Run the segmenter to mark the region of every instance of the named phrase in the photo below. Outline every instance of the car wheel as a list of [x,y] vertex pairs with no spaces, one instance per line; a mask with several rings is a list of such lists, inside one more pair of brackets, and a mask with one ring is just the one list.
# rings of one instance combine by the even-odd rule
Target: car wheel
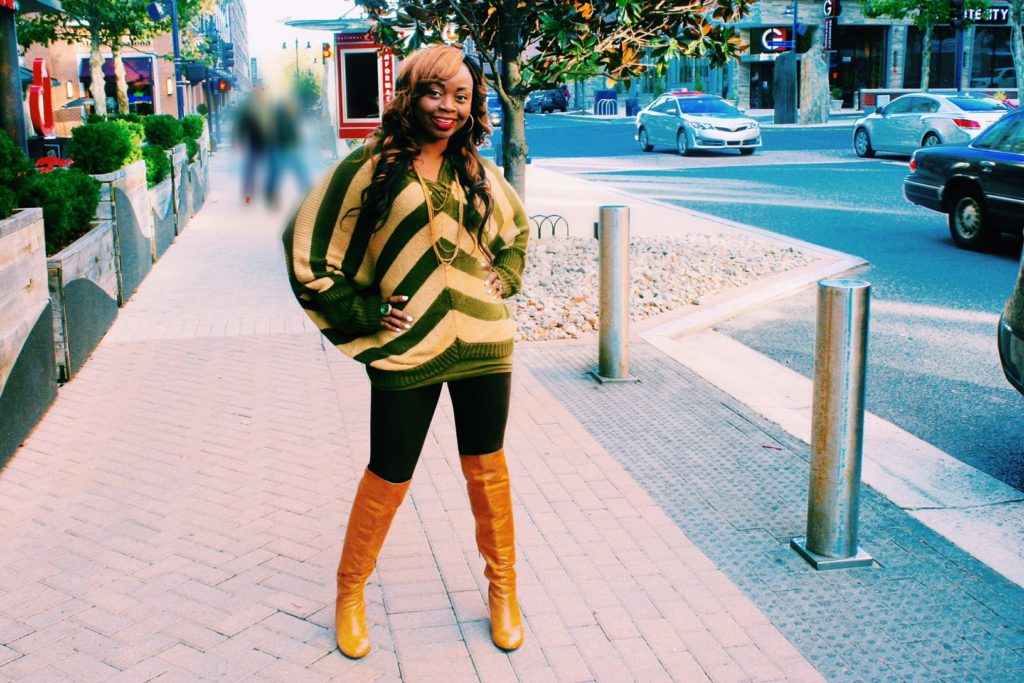
[[859,157],[866,158],[873,157],[875,153],[870,142],[870,137],[866,129],[862,128],[858,128],[854,136],[854,150]]
[[649,152],[653,150],[653,145],[650,144],[648,133],[645,128],[640,128],[638,135],[638,140],[641,150],[645,152]]
[[687,135],[685,129],[679,131],[677,134],[677,152],[682,156],[687,156],[690,152]]
[[978,192],[972,189],[963,189],[957,191],[952,200],[949,213],[949,226],[952,238],[959,247],[970,250],[982,250],[991,246],[995,239],[996,235],[987,216],[987,210]]
[[749,156],[754,154],[756,148],[749,147],[747,148],[740,148],[740,154],[744,156]]
[[932,133],[928,133],[924,138],[922,144],[923,147],[932,147],[937,146],[942,144],[941,139],[936,135]]

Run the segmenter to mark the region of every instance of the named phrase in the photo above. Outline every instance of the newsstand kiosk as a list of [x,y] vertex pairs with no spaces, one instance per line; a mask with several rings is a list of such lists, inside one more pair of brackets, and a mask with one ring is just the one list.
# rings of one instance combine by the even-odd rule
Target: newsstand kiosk
[[338,102],[338,137],[342,139],[363,139],[380,126],[383,106],[393,98],[396,69],[396,60],[392,51],[377,44],[369,32],[355,33],[334,33]]

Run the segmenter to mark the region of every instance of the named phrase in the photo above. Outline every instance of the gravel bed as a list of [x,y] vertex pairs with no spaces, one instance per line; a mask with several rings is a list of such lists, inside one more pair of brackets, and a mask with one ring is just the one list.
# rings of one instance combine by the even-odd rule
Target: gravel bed
[[[651,237],[633,238],[630,243],[631,319],[635,321],[690,305],[698,305],[708,296],[807,264],[814,260],[800,249],[757,238],[727,234],[698,234],[681,237]],[[599,291],[598,241],[591,238],[565,237],[530,241],[522,291],[510,300],[518,325],[517,340],[571,339],[598,330]]]

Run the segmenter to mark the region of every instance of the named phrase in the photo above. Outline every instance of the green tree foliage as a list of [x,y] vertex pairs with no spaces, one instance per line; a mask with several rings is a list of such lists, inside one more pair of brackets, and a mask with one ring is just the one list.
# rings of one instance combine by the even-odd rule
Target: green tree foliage
[[650,68],[663,69],[672,57],[705,58],[717,66],[736,56],[743,47],[739,31],[733,24],[749,13],[753,0],[465,0],[427,0],[421,1],[355,0],[374,20],[377,39],[401,55],[430,43],[471,41],[489,68],[489,80],[501,99],[505,124],[502,129],[505,177],[524,195],[524,177],[526,157],[524,103],[528,92],[558,84],[598,75],[626,81]]
[[[146,43],[158,34],[171,31],[169,21],[156,23],[151,20],[146,9],[151,0],[62,0],[63,12],[18,15],[18,41],[24,50],[33,44],[48,45],[58,40],[89,43],[90,47],[90,72],[92,81],[90,88],[97,113],[104,116],[107,112],[102,69],[104,60],[100,48],[105,46],[111,50],[117,87],[118,108],[121,114],[128,114],[127,86],[121,52],[123,46]],[[214,0],[177,0],[180,26],[185,27],[199,15],[212,13],[215,5]]]
[[90,230],[94,219],[100,196],[100,184],[88,174],[76,168],[66,169],[56,169],[47,173],[33,173],[27,179],[20,193],[20,205],[25,206],[34,206],[43,208],[46,251],[48,255],[53,255]]
[[[862,6],[865,16],[873,18],[882,17],[911,21],[922,33],[923,37],[921,85],[922,90],[928,91],[930,78],[931,43],[934,26],[948,24],[950,16],[949,0],[862,0]],[[984,9],[989,5],[988,0],[965,0],[964,9]]]

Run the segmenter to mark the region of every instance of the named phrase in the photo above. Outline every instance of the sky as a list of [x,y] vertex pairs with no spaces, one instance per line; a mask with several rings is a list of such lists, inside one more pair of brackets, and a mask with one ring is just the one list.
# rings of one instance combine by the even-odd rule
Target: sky
[[262,68],[271,68],[281,62],[285,52],[282,48],[282,42],[290,46],[287,55],[293,62],[295,57],[294,42],[297,37],[300,43],[300,59],[307,57],[303,52],[307,41],[312,47],[307,58],[319,57],[321,43],[330,42],[332,34],[328,32],[300,31],[287,26],[283,22],[288,20],[309,19],[333,19],[344,15],[351,18],[362,17],[362,10],[353,9],[355,3],[345,0],[248,0],[246,4],[250,56],[257,57]]

